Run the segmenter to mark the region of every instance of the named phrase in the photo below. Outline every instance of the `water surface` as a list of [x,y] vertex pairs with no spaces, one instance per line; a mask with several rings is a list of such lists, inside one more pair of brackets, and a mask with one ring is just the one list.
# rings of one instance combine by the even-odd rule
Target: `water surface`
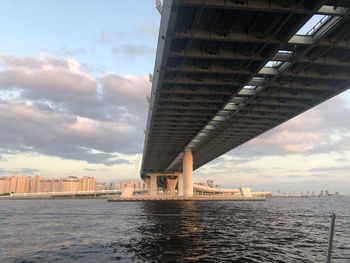
[[82,200],[77,199],[65,200],[0,200],[0,262],[128,262],[325,262],[329,221],[329,213],[334,212],[338,215],[334,240],[333,262],[350,262],[350,198],[312,198],[306,199],[297,198],[293,199],[269,199],[265,202],[150,202],[128,203],[110,203],[105,200],[97,199]]

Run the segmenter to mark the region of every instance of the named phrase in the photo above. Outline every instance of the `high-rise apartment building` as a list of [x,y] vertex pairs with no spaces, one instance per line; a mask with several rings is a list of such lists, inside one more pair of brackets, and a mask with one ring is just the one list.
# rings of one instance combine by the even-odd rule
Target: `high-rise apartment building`
[[7,193],[26,193],[49,192],[66,192],[87,191],[91,191],[96,190],[96,179],[93,177],[85,176],[79,179],[79,178],[74,176],[70,176],[66,178],[54,179],[45,179],[44,177],[38,176],[31,177],[29,176],[12,176],[8,177],[0,177],[0,194]]

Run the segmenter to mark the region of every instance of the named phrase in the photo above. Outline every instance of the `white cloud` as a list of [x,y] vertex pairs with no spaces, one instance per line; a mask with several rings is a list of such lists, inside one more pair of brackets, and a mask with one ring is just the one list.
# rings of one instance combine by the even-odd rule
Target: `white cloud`
[[154,38],[157,36],[159,29],[159,21],[155,22],[147,22],[140,26],[135,28],[128,31],[103,31],[100,33],[99,40],[106,43],[107,42],[111,42],[125,40],[135,39],[139,40],[141,38],[147,38],[149,37]]
[[347,121],[350,115],[350,108],[346,106],[346,102],[340,95],[303,114],[296,117],[291,120],[235,149],[229,153],[235,156],[252,157],[257,157],[273,155],[306,154],[305,155],[331,152],[336,152],[340,153],[350,149],[350,138],[349,134],[350,125],[350,121]]
[[123,77],[113,73],[108,74],[95,79],[81,70],[80,64],[73,60],[67,60],[48,57],[33,58],[27,57],[1,56],[0,60],[5,67],[0,72],[0,92],[4,94],[10,92],[18,95],[4,97],[0,102],[0,137],[2,152],[36,152],[52,156],[57,156],[68,159],[85,160],[92,163],[102,163],[109,165],[129,162],[119,157],[119,153],[132,154],[142,152],[143,130],[146,120],[147,105],[146,96],[150,89],[150,84],[145,76],[129,76]]
[[112,53],[124,56],[130,58],[128,59],[133,59],[137,57],[144,56],[155,55],[156,51],[154,48],[149,47],[145,46],[137,45],[126,44],[121,46],[112,48]]

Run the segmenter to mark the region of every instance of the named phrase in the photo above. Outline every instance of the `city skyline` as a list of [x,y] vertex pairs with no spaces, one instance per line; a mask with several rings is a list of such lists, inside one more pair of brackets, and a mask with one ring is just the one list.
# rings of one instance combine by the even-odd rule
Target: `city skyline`
[[[50,177],[90,174],[101,182],[115,179],[138,178],[148,106],[147,101],[151,86],[148,80],[148,74],[153,72],[154,61],[160,17],[152,1],[143,1],[136,6],[131,2],[116,3],[108,0],[105,4],[63,1],[58,4],[41,1],[2,1],[0,5],[2,41],[0,47],[0,176],[11,173],[36,175],[45,174]],[[195,181],[213,179],[220,185],[229,187],[245,184],[259,190],[313,190],[328,189],[333,192],[337,190],[343,193],[350,193],[350,123],[348,119],[350,112],[350,91],[340,95],[224,155],[195,172]],[[97,14],[105,14],[97,19],[90,19]],[[83,5],[85,12],[80,12]]]
[[80,177],[73,176],[69,176],[65,178],[46,178],[42,176],[14,175],[8,176],[0,176],[0,194],[19,193],[34,193],[57,192],[72,192],[85,191],[108,190],[124,190],[129,185],[133,185],[135,189],[146,189],[147,185],[142,179],[134,179],[120,180],[109,183],[109,184],[96,181],[96,177],[86,176]]
[[[128,185],[133,185],[135,189],[147,189],[147,183],[140,179],[126,179],[116,180],[109,182],[98,182],[95,177],[87,176],[80,177],[73,176],[69,176],[65,178],[47,178],[43,176],[15,175],[9,175],[7,176],[0,176],[0,194],[19,193],[34,193],[57,192],[75,192],[86,191],[109,190],[124,190]],[[305,191],[293,189],[293,191],[285,192],[278,190],[273,193],[274,196],[279,197],[293,197],[297,196],[311,197],[334,196],[345,194],[338,191],[331,192],[326,189],[320,189],[316,191],[307,190]],[[220,185],[215,184],[214,180],[208,180],[205,182],[194,182],[198,185],[202,185],[214,188],[221,188]]]

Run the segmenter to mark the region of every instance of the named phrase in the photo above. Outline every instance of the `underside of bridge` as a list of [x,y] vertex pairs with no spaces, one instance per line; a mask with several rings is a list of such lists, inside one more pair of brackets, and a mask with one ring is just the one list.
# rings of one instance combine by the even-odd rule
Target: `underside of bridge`
[[[156,59],[152,85],[152,91],[147,125],[141,174],[182,172],[182,160],[185,149],[192,151],[195,170],[230,150],[252,139],[326,100],[348,89],[350,76],[350,1],[292,0],[165,0],[163,6]],[[305,31],[305,24],[312,26]]]

